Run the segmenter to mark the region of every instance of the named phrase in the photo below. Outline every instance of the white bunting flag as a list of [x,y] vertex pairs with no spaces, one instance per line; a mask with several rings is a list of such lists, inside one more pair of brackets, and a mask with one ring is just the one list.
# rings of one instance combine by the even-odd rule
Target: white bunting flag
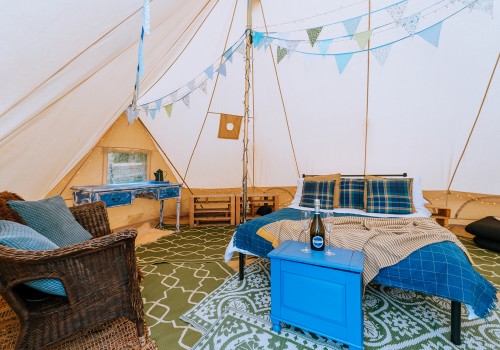
[[195,88],[195,80],[191,80],[187,85],[189,92],[193,92]]
[[407,0],[395,4],[386,8],[386,10],[393,19],[397,22],[401,19],[407,6],[408,2]]
[[420,12],[413,15],[404,18],[399,21],[399,25],[403,27],[408,33],[408,34],[412,36],[415,34],[421,16]]
[[390,52],[392,45],[385,45],[372,49],[371,52],[375,57],[377,61],[380,65],[382,67],[384,66],[387,58]]
[[175,91],[170,94],[171,98],[171,102],[176,102],[177,100],[177,96],[178,90]]
[[207,91],[207,80],[206,80],[202,81],[202,82],[199,87],[200,87],[200,88],[206,95]]
[[190,105],[190,94],[188,94],[182,97],[183,104],[184,103],[189,109]]

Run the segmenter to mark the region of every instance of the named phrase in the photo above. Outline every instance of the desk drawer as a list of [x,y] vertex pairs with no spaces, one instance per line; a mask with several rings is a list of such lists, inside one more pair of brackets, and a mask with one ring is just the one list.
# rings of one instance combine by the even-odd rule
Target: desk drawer
[[179,195],[179,187],[170,187],[168,188],[161,188],[159,192],[159,199],[165,199],[169,198],[178,197]]
[[130,205],[132,201],[132,197],[131,192],[113,192],[111,193],[103,193],[99,195],[99,200],[101,200],[105,202],[107,207],[121,206],[126,205]]

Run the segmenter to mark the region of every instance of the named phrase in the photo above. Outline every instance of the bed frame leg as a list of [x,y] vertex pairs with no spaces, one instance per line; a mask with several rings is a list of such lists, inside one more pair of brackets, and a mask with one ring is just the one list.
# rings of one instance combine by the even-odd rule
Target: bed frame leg
[[239,253],[239,279],[241,282],[244,278],[244,272],[245,258],[245,254],[241,253]]
[[461,303],[456,301],[451,301],[451,342],[456,345],[460,345],[461,343]]

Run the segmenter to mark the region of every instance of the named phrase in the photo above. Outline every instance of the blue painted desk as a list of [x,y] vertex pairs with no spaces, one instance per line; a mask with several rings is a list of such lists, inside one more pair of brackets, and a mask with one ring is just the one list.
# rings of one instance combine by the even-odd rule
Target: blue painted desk
[[177,202],[176,227],[177,232],[179,231],[180,213],[180,205],[182,184],[172,183],[168,181],[149,181],[147,182],[142,182],[122,184],[111,184],[92,186],[74,186],[70,188],[73,190],[73,204],[76,205],[100,201],[104,201],[107,207],[115,207],[119,206],[130,205],[135,198],[145,198],[149,199],[160,200],[160,221],[158,227],[163,228],[163,218],[164,200],[176,198]]
[[271,319],[274,331],[281,331],[280,321],[344,343],[355,349],[363,349],[363,340],[364,320],[362,308],[362,277],[364,258],[364,252],[335,248],[331,248],[335,255],[329,256],[321,252],[314,251],[306,253],[300,251],[304,246],[304,242],[286,241],[267,255],[271,261]]

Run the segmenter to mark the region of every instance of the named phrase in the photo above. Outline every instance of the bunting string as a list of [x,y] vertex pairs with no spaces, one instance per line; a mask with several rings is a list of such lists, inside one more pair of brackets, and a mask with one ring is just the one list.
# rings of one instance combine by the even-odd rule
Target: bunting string
[[[340,75],[345,70],[353,55],[365,52],[371,52],[382,68],[385,64],[393,45],[406,39],[419,36],[434,47],[438,47],[442,23],[465,10],[479,10],[491,15],[493,14],[493,0],[440,0],[414,13],[405,15],[409,0],[402,0],[379,9],[340,21],[319,26],[286,32],[274,32],[266,33],[252,30],[253,45],[257,50],[275,47],[276,56],[278,64],[297,53],[302,55],[306,69],[313,63],[312,58],[320,56],[334,56]],[[236,53],[245,56],[244,34],[215,61],[201,73],[176,90],[158,99],[136,106],[138,93],[139,81],[143,65],[142,49],[144,34],[146,30],[146,19],[149,15],[144,14],[144,24],[142,29],[139,50],[139,60],[134,98],[132,104],[127,110],[127,115],[129,123],[138,118],[139,110],[154,119],[157,113],[163,108],[169,117],[171,117],[174,103],[181,101],[189,109],[192,95],[195,90],[199,89],[206,94],[208,81],[213,81],[214,72],[225,77],[227,73],[226,65],[233,62],[233,55]],[[364,16],[372,15],[385,11],[392,20],[369,30],[359,30],[359,25]],[[326,37],[324,27],[340,25],[347,34],[333,37]],[[373,45],[373,39],[384,32],[397,37],[396,39]],[[430,17],[446,11],[444,18],[434,19],[433,23],[429,24],[430,20],[423,21],[426,17]],[[149,11],[149,0],[144,0],[144,9],[146,13],[146,2]],[[317,16],[340,10],[336,9],[324,13]],[[366,44],[372,40],[370,47]],[[296,37],[302,34],[304,38]],[[352,47],[346,50],[346,45]]]

